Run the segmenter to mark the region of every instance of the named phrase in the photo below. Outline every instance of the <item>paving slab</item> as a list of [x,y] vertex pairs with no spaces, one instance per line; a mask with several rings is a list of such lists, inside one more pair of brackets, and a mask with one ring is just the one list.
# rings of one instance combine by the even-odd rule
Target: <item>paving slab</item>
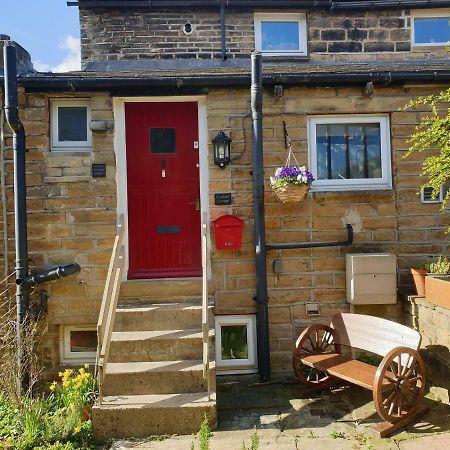
[[[420,448],[408,446],[422,441],[421,450],[444,449],[450,448],[450,420],[450,407],[431,396],[426,401],[429,411],[416,423],[386,439],[377,438],[371,432],[371,428],[380,421],[373,404],[371,392],[358,387],[348,386],[339,386],[317,393],[308,393],[307,389],[292,379],[281,378],[270,384],[260,385],[255,376],[229,377],[217,377],[218,428],[214,431],[209,443],[210,450],[241,450],[250,448],[252,433],[256,432],[259,439],[259,449],[294,450],[324,449],[329,450],[363,449],[368,450],[415,450]],[[183,436],[150,437],[146,439],[114,442],[111,448],[115,450],[132,449],[196,450],[200,448],[197,435]],[[425,439],[440,439],[436,447],[432,447]]]
[[450,449],[450,433],[444,433],[439,435],[434,435],[407,441],[403,441],[399,443],[400,450],[441,450]]

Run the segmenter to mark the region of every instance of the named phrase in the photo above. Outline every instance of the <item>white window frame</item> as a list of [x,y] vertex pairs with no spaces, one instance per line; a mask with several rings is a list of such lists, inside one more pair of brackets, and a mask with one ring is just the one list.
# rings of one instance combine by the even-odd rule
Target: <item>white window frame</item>
[[[255,50],[260,52],[265,56],[307,56],[307,38],[306,13],[254,13]],[[292,50],[284,50],[268,51],[262,49],[262,35],[261,24],[263,21],[286,22],[297,22],[299,29],[299,49],[294,51]]]
[[[253,373],[257,372],[256,332],[256,315],[229,315],[227,316],[215,316],[215,333],[216,367],[220,374],[249,373]],[[232,326],[234,325],[243,325],[247,326],[247,337],[248,359],[231,360],[223,360],[221,351],[222,347],[221,338],[221,330],[222,326]]]
[[435,9],[433,10],[430,9],[426,10],[413,10],[411,13],[411,47],[435,47],[448,46],[450,43],[450,41],[439,43],[441,42],[427,43],[415,43],[415,20],[418,19],[431,18],[435,18],[450,17],[450,9]]
[[92,325],[61,325],[60,330],[60,357],[61,363],[71,364],[80,363],[95,363],[96,357],[96,351],[92,352],[72,352],[70,346],[70,331],[96,331],[96,326]]
[[323,124],[341,124],[352,123],[356,124],[373,123],[380,123],[381,156],[381,162],[382,178],[347,179],[317,180],[312,183],[311,191],[347,191],[370,190],[381,190],[392,189],[391,149],[390,138],[390,127],[388,115],[327,115],[325,116],[312,116],[308,118],[308,134],[309,150],[308,154],[309,162],[309,170],[316,176],[318,172],[317,167],[316,126]]
[[[91,120],[91,103],[90,99],[59,99],[51,101],[51,151],[69,151],[73,152],[80,151],[87,151],[92,149],[92,133],[89,127],[89,124]],[[86,125],[87,131],[87,141],[60,141],[58,134],[58,109],[61,107],[87,107],[87,121]]]
[[425,191],[424,193],[425,188],[429,188],[432,189],[431,186],[426,186],[421,189],[421,202],[424,204],[431,204],[442,203],[446,194],[447,190],[444,186],[440,187],[439,195],[434,199],[426,199],[425,196]]

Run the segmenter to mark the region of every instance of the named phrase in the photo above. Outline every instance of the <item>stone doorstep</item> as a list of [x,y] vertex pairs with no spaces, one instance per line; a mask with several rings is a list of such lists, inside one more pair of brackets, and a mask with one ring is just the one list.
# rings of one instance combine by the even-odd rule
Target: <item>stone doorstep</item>
[[[203,372],[203,363],[200,359],[187,361],[168,361],[146,362],[109,363],[107,367],[103,388],[103,396],[126,395],[153,394],[163,394],[197,392],[205,391],[207,388],[207,380],[204,379]],[[215,380],[215,362],[210,363],[211,390],[216,391]]]
[[190,393],[155,395],[116,396],[104,397],[101,405],[94,405],[92,412],[92,418],[94,430],[94,436],[97,442],[116,437],[142,437],[159,434],[172,434],[176,429],[179,434],[189,434],[197,432],[205,414],[208,414],[213,429],[215,427],[217,418],[216,411],[216,397],[213,393],[209,402],[206,391],[198,393]]

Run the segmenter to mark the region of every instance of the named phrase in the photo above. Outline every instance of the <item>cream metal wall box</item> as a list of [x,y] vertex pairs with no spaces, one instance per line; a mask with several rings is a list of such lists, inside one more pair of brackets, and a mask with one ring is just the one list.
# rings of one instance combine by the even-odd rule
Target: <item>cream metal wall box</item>
[[357,305],[384,304],[395,304],[397,300],[396,259],[396,255],[386,254],[346,254],[347,302]]

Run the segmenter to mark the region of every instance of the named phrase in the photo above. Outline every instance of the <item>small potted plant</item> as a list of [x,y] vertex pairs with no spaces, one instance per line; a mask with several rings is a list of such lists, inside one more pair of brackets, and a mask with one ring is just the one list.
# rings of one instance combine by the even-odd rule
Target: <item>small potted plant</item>
[[416,289],[417,295],[421,296],[425,296],[425,278],[429,271],[429,263],[423,263],[412,267],[410,269]]
[[310,188],[311,183],[314,181],[314,177],[311,172],[308,171],[305,166],[284,166],[276,169],[274,177],[270,177],[270,184],[279,199],[284,203],[300,202],[303,199]]
[[439,256],[437,259],[429,264],[429,273],[428,275],[433,277],[446,278],[450,277],[450,262],[448,258],[444,256]]
[[426,299],[429,303],[437,305],[450,310],[450,262],[448,258],[440,255],[436,260],[429,264],[429,269],[430,271],[425,281],[426,287]]

